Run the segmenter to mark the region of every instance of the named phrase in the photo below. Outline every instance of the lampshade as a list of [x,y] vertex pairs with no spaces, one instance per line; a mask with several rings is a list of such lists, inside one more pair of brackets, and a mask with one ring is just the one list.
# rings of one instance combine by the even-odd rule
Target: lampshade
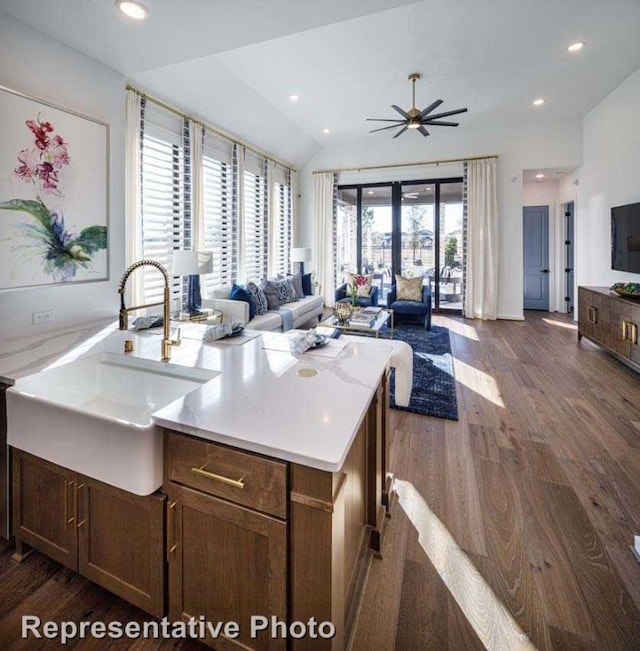
[[291,249],[291,262],[306,262],[311,261],[311,257],[312,253],[310,247],[299,247]]
[[173,252],[172,267],[172,275],[193,275],[198,274],[198,255],[197,251],[185,250],[176,250]]
[[177,250],[173,252],[172,271],[172,275],[200,275],[212,273],[213,269],[213,257],[212,252],[207,251]]

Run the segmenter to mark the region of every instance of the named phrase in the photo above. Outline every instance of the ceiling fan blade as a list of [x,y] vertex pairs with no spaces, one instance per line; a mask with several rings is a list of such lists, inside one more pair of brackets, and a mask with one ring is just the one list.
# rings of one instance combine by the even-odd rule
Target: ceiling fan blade
[[435,114],[428,117],[429,120],[432,120],[446,117],[466,112],[469,110],[466,108],[461,108],[463,109],[459,109],[445,112],[439,114]]
[[397,138],[398,137],[408,129],[408,126],[404,126],[400,131],[393,136],[393,138]]
[[430,125],[443,126],[455,127],[459,126],[459,123],[445,121],[441,121],[428,119],[422,122],[422,124]]
[[423,110],[418,118],[422,119],[441,104],[443,103],[443,100],[438,99],[424,109]]
[[367,118],[366,121],[379,121],[392,122],[396,122],[400,123],[406,121],[403,119],[385,119],[371,118]]
[[423,125],[422,125],[417,128],[417,131],[421,133],[422,135],[426,137],[429,136],[429,132],[427,131]]
[[392,105],[391,107],[398,112],[404,117],[407,119],[410,119],[410,115],[402,109],[396,105]]
[[370,133],[372,133],[384,130],[397,128],[398,126],[399,128],[400,124],[395,124],[393,125],[392,125],[376,129],[370,131]]

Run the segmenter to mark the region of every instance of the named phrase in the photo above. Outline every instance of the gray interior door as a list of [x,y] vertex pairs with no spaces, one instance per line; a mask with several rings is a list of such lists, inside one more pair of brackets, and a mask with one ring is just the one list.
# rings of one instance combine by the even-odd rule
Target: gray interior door
[[549,310],[549,250],[548,223],[549,219],[548,206],[523,207],[524,268],[524,309]]

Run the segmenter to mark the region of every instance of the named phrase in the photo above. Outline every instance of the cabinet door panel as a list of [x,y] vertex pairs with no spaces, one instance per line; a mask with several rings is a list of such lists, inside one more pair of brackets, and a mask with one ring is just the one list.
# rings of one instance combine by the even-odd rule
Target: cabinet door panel
[[76,498],[75,500],[76,473],[14,448],[12,452],[13,534],[28,544],[55,560],[72,569],[77,570],[77,541],[75,517]]
[[285,649],[285,639],[270,639],[267,634],[254,639],[250,639],[250,616],[255,615],[274,616],[286,622],[286,524],[276,519],[189,489],[170,487],[168,512],[169,600],[169,615],[175,622],[203,615],[211,622],[232,621],[239,623],[241,633],[237,640],[221,639],[208,642],[217,649]]
[[619,300],[611,300],[609,303],[609,314],[608,341],[606,342],[612,350],[625,357],[630,357],[630,341],[623,339],[623,322],[630,322],[631,311],[630,307],[626,302]]
[[79,536],[78,569],[80,573],[137,606],[160,618],[164,613],[164,560],[163,551],[164,497],[159,494],[142,497],[131,494],[98,481],[81,476],[79,485],[78,532]]

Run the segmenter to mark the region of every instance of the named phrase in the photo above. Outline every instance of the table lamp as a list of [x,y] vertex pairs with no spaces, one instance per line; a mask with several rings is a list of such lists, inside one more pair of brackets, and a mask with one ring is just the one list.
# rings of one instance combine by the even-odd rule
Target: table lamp
[[299,271],[302,276],[304,273],[304,262],[307,262],[311,260],[311,247],[298,247],[291,249],[291,262],[299,262]]
[[213,257],[212,252],[208,251],[177,250],[173,252],[172,269],[172,275],[188,276],[187,297],[187,310],[190,316],[199,315],[202,304],[200,286],[200,275],[204,275],[213,272]]

